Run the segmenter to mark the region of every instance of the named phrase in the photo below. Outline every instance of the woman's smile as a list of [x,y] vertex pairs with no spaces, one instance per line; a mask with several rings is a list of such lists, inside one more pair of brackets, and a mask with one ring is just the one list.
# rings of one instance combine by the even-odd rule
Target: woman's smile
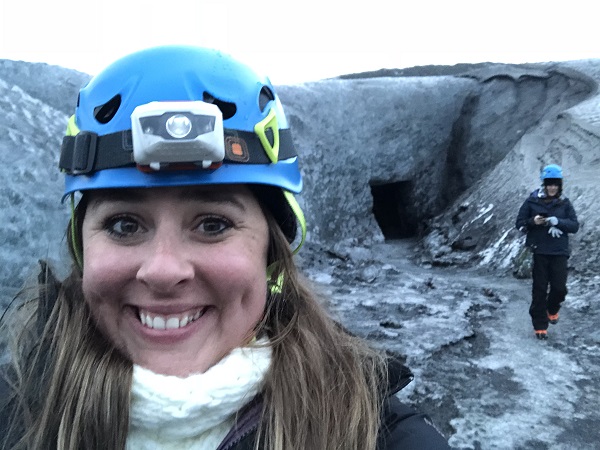
[[201,307],[184,313],[164,315],[140,308],[138,310],[139,319],[142,324],[149,328],[159,330],[166,330],[183,328],[200,318],[206,311],[209,307]]
[[263,316],[267,296],[266,279],[268,228],[262,209],[248,188],[241,186],[218,186],[136,189],[101,191],[91,194],[83,224],[83,284],[84,296],[102,332],[134,362],[159,373],[183,376],[204,371],[217,362],[232,349],[242,345],[252,338],[253,329]]

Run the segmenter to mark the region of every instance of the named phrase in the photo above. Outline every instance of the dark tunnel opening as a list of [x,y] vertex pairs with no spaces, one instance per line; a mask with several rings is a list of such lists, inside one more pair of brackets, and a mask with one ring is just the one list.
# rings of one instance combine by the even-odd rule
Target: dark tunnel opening
[[386,240],[401,239],[415,237],[418,233],[418,220],[414,213],[415,208],[412,199],[413,185],[412,181],[398,181],[400,182],[371,184],[370,186],[373,199],[373,213],[378,224]]

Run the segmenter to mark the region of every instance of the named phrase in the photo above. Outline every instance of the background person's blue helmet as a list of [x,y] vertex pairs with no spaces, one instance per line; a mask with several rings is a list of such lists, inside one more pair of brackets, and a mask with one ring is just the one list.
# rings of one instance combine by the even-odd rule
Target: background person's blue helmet
[[559,165],[553,164],[545,166],[542,170],[540,177],[542,181],[549,179],[563,179],[563,174],[562,169]]
[[[164,46],[143,50],[121,58],[96,75],[79,93],[75,115],[70,118],[61,151],[60,168],[65,174],[65,197],[76,192],[99,189],[247,183],[261,191],[261,200],[272,212],[290,242],[295,238],[297,222],[302,226],[302,241],[305,235],[304,216],[293,195],[302,191],[302,181],[289,127],[279,99],[269,79],[258,75],[246,65],[216,50],[187,46]],[[281,189],[264,189],[265,185]]]

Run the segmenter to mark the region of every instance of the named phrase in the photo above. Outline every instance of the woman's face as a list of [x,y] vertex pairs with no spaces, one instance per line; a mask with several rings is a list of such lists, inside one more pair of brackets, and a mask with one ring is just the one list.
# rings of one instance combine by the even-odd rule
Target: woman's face
[[546,192],[549,197],[553,197],[557,195],[559,190],[559,185],[557,184],[549,184],[545,186]]
[[240,185],[108,190],[91,193],[83,224],[83,293],[102,332],[135,363],[161,374],[181,376],[204,372],[234,348],[247,343],[253,336],[253,329],[263,315],[267,294],[266,271],[267,264],[268,226],[259,204],[248,188]]

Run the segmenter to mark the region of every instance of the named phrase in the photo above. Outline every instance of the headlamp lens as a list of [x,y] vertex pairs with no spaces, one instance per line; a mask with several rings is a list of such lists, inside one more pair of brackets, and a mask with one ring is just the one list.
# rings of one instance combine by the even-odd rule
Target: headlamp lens
[[173,163],[190,163],[207,168],[214,164],[223,162],[225,153],[222,114],[216,105],[198,101],[175,101],[173,102],[151,102],[147,104],[137,106],[131,114],[132,128],[133,158],[136,164],[143,166],[150,166],[155,170],[160,170]]
[[189,118],[181,114],[177,114],[170,117],[166,122],[166,129],[169,134],[173,137],[179,139],[184,138],[191,132],[192,128],[192,124]]
[[171,112],[155,116],[140,117],[139,120],[142,132],[147,135],[152,135],[159,136],[164,139],[193,139],[201,135],[209,133],[215,130],[215,116],[177,112]]

